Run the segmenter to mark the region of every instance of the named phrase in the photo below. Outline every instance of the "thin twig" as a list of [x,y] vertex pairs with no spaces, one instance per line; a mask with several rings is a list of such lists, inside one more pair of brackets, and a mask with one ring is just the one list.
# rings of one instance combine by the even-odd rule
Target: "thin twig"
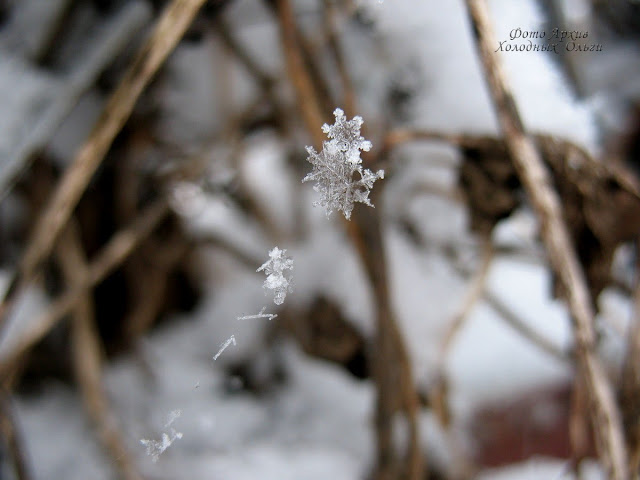
[[[401,475],[408,480],[422,480],[426,470],[421,448],[418,420],[420,405],[408,353],[392,307],[388,285],[388,276],[384,259],[384,241],[382,237],[380,217],[377,209],[357,209],[352,222],[345,222],[347,230],[358,252],[375,294],[376,308],[376,335],[374,343],[375,354],[371,356],[376,386],[376,419],[377,464],[375,476],[377,480],[391,480]],[[296,45],[296,27],[292,9],[289,0],[277,0],[281,34],[290,79],[296,91],[306,128],[317,146],[322,145],[323,137],[320,127],[322,123],[320,96],[317,92]],[[394,420],[400,412],[408,425],[407,440],[408,451],[406,461],[401,461],[394,443]],[[380,189],[372,193],[378,198],[379,203]]]
[[93,288],[126,259],[129,255],[166,215],[169,209],[165,201],[161,199],[142,211],[137,219],[128,227],[115,234],[88,267],[83,283],[72,287],[59,297],[32,323],[27,331],[18,339],[12,342],[12,346],[1,359],[0,366],[0,379],[4,378],[12,372],[22,355],[47,334],[53,326],[72,310],[78,302],[88,290]]
[[212,234],[198,236],[195,241],[197,245],[208,247],[218,248],[227,253],[240,262],[246,267],[252,271],[255,271],[256,267],[265,261],[262,258],[248,252],[236,243],[229,240],[220,235]]
[[36,270],[43,260],[50,254],[59,234],[69,218],[96,170],[102,161],[116,136],[130,115],[139,97],[151,79],[177,44],[206,0],[174,0],[164,11],[151,36],[141,48],[136,58],[110,99],[96,125],[61,180],[50,202],[37,221],[30,240],[23,255],[18,272],[12,280],[5,296],[0,304],[0,327],[5,320],[9,309],[17,293],[21,291],[21,287],[30,283]]
[[[558,347],[550,340],[539,333],[525,322],[496,295],[489,290],[485,277],[485,282],[481,283],[482,289],[480,293],[482,299],[498,313],[505,322],[524,338],[543,351],[564,363],[572,359],[571,355]],[[452,265],[459,275],[467,278],[472,273],[457,260],[454,250],[447,246],[441,249],[444,256],[450,260]],[[446,338],[444,342],[450,342],[451,338]],[[470,294],[475,292],[475,280],[474,283],[474,289]],[[494,254],[498,253],[491,247]],[[481,274],[483,270],[482,269],[477,273]]]
[[298,102],[307,131],[312,135],[316,147],[322,146],[323,137],[319,128],[324,123],[319,99],[310,76],[306,73],[304,61],[297,44],[297,38],[293,10],[289,0],[276,0],[281,36],[288,74],[297,94]]
[[[139,271],[138,277],[143,284],[132,311],[127,314],[123,323],[125,327],[125,334],[127,341],[132,342],[136,340],[150,328],[158,317],[164,303],[169,287],[170,274],[173,270],[186,256],[194,245],[190,241],[177,239],[173,241],[169,240],[166,245],[155,247],[155,251],[149,256],[151,260],[147,262],[146,269]],[[155,245],[150,241],[150,249]]]
[[7,390],[3,388],[0,392],[0,435],[3,439],[14,467],[17,480],[31,480],[33,476],[29,465],[27,453],[25,449],[15,410],[12,399]]
[[[79,298],[72,312],[72,355],[74,368],[87,412],[98,429],[99,437],[106,451],[110,454],[125,480],[142,480],[115,424],[115,420],[102,385],[102,348],[95,322],[94,308],[89,289],[86,293]],[[62,236],[56,251],[63,275],[70,286],[81,287],[83,282],[89,275],[87,262],[83,252],[76,223],[71,221]]]
[[494,256],[494,251],[490,239],[487,238],[483,240],[481,265],[473,275],[470,282],[468,289],[459,311],[450,322],[444,337],[440,345],[438,359],[439,371],[443,371],[444,360],[457,333],[464,324],[469,315],[485,291],[485,286],[490,266]]
[[[627,338],[626,353],[622,371],[620,400],[625,429],[625,438],[629,454],[629,461],[630,471],[635,473],[632,478],[637,479],[640,466],[640,348],[640,258],[636,263],[636,284],[633,298],[634,308]],[[636,256],[640,255],[640,240],[636,244]]]
[[559,198],[552,186],[549,174],[531,139],[527,136],[495,51],[497,43],[490,24],[487,3],[482,0],[466,0],[475,38],[505,141],[516,170],[538,216],[541,226],[541,235],[547,250],[552,268],[563,286],[571,316],[580,372],[584,377],[592,408],[592,419],[601,460],[610,480],[625,480],[629,478],[624,440],[620,415],[609,379],[595,349],[596,339],[594,328],[594,314],[588,288],[567,228],[563,220]]
[[330,53],[333,55],[337,68],[342,87],[343,101],[343,109],[349,117],[356,115],[356,96],[343,53],[336,31],[336,21],[337,13],[336,8],[332,0],[324,0],[324,25]]
[[255,77],[262,89],[269,90],[274,86],[275,82],[274,78],[265,72],[262,67],[258,64],[234,36],[231,31],[228,25],[222,18],[218,18],[214,23],[216,31],[226,48],[231,51],[250,74]]
[[483,293],[483,298],[501,317],[510,326],[517,332],[526,339],[546,353],[564,363],[572,359],[570,354],[557,347],[554,343],[533,329],[505,304],[498,296],[486,289]]

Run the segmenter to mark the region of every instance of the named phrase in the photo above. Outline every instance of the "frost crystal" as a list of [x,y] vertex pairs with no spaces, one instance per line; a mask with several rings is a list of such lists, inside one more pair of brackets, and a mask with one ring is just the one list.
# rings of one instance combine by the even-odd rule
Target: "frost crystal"
[[162,433],[162,440],[160,441],[151,440],[143,439],[139,442],[146,447],[146,453],[151,456],[154,463],[158,460],[159,456],[177,439],[181,439],[183,435],[182,433],[174,431],[176,430],[172,428],[170,431],[170,435],[166,433]]
[[[320,201],[314,202],[314,206],[319,205],[325,207],[328,216],[335,210],[342,211],[348,221],[356,201],[374,207],[369,198],[370,189],[378,178],[384,178],[384,171],[380,170],[375,173],[368,169],[363,169],[359,151],[369,151],[372,145],[359,134],[363,121],[360,116],[356,116],[351,120],[347,120],[342,110],[338,108],[334,111],[335,121],[333,125],[324,124],[321,129],[331,140],[323,142],[323,150],[319,153],[311,146],[305,147],[309,155],[307,159],[313,166],[313,171],[304,177],[303,182],[315,181],[314,189],[322,195]],[[356,171],[360,178],[353,179]]]
[[228,339],[222,344],[221,345],[219,351],[213,357],[214,362],[224,351],[229,345],[233,343],[234,346],[237,345],[236,342],[234,335],[231,335],[229,339]]
[[273,290],[275,296],[273,301],[277,305],[282,304],[286,297],[287,291],[291,291],[291,277],[284,277],[283,270],[293,270],[293,259],[285,255],[286,250],[280,250],[276,245],[269,253],[269,260],[256,270],[257,272],[264,271],[267,277],[263,285],[265,289]]
[[[154,463],[158,460],[159,456],[177,439],[181,439],[183,435],[181,432],[178,432],[172,427],[168,433],[162,432],[162,438],[160,441],[144,439],[140,439],[140,443],[145,446],[147,455],[151,456]],[[169,413],[168,419],[165,425],[165,428],[169,427],[181,414],[181,410],[175,410]]]
[[279,315],[275,314],[265,313],[266,307],[263,307],[258,314],[248,315],[244,315],[236,317],[238,321],[239,320],[257,319],[260,318],[267,318],[269,321],[275,318]]

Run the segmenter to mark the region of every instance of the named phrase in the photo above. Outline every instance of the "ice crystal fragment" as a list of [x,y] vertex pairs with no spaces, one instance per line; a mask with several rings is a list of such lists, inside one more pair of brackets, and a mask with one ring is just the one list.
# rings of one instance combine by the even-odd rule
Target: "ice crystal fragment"
[[231,335],[230,338],[225,341],[221,346],[218,352],[213,357],[214,362],[224,351],[232,342],[234,346],[236,345],[236,341],[234,335]]
[[281,250],[276,245],[269,253],[269,260],[256,270],[257,272],[264,271],[267,277],[263,285],[264,288],[274,291],[274,303],[278,305],[282,304],[286,297],[287,292],[291,290],[291,276],[285,278],[284,270],[293,270],[293,259],[285,255],[286,250]]
[[347,120],[342,110],[338,108],[334,111],[335,121],[333,125],[324,124],[321,129],[331,140],[323,142],[323,149],[318,154],[313,147],[307,146],[306,150],[309,155],[307,159],[313,166],[312,171],[304,177],[303,182],[315,181],[314,189],[321,194],[320,201],[314,202],[314,206],[324,206],[328,217],[334,210],[342,211],[346,219],[349,220],[355,203],[359,202],[374,207],[369,198],[370,191],[375,181],[379,178],[384,178],[384,171],[380,170],[375,173],[368,169],[363,169],[360,155],[361,151],[370,151],[372,143],[364,138],[359,133],[364,120],[360,116],[356,116],[351,120]]
[[[181,432],[177,432],[174,428],[170,428],[169,433],[163,432],[160,441],[144,439],[140,439],[140,443],[146,447],[146,454],[151,456],[154,463],[158,460],[160,455],[177,439],[181,439],[183,435]],[[181,414],[181,410],[175,410],[170,413],[164,428],[168,428]]]
[[238,315],[237,320],[246,320],[250,319],[267,318],[269,321],[278,316],[279,315],[275,314],[265,313],[266,307],[263,307],[258,314],[246,315],[239,316]]
[[162,434],[162,441],[149,440],[145,439],[140,440],[141,444],[145,445],[147,455],[151,456],[154,463],[158,460],[159,456],[177,439],[182,439],[183,434],[179,432],[177,432],[174,428],[170,429],[170,434],[166,433]]

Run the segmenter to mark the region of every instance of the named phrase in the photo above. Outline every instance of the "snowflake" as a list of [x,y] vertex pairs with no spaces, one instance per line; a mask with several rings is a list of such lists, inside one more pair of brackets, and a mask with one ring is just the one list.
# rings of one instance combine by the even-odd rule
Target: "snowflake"
[[285,255],[286,250],[280,250],[276,245],[269,253],[269,260],[256,270],[257,272],[264,271],[267,277],[263,285],[265,289],[273,290],[275,295],[274,299],[274,303],[278,305],[282,304],[286,297],[287,291],[291,291],[291,277],[284,277],[283,270],[293,270],[293,259]]
[[[177,432],[174,428],[170,428],[169,433],[163,432],[161,441],[144,439],[140,439],[140,443],[145,446],[147,455],[151,456],[154,463],[157,462],[161,454],[177,439],[181,439],[183,435],[181,432]],[[168,419],[164,427],[167,428],[181,415],[181,410],[175,410],[170,413]]]
[[[378,178],[384,178],[384,171],[380,170],[375,173],[368,169],[363,169],[359,151],[369,151],[372,145],[359,134],[363,121],[360,116],[356,116],[351,120],[346,120],[344,112],[338,108],[334,111],[335,121],[334,125],[323,124],[322,130],[331,140],[323,142],[323,150],[319,153],[311,146],[305,147],[309,155],[307,159],[313,166],[312,172],[305,176],[302,182],[315,181],[314,189],[322,195],[320,201],[314,202],[314,206],[324,206],[328,216],[335,210],[342,211],[348,221],[356,201],[374,207],[369,198],[370,189]],[[360,178],[354,179],[356,171]]]
[[183,435],[182,433],[174,431],[176,430],[172,428],[170,431],[170,435],[167,433],[163,433],[161,441],[143,439],[139,442],[146,447],[146,451],[147,455],[151,456],[154,463],[158,461],[160,455],[177,439],[181,439]]

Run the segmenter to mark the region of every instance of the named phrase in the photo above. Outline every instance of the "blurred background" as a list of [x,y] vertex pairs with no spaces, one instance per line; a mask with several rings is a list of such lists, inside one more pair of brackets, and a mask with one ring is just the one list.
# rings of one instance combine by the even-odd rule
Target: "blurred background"
[[[420,0],[6,0],[0,3],[0,291],[5,298],[0,311],[0,479],[292,479],[514,479],[606,478],[597,458],[589,421],[589,402],[576,378],[571,320],[539,237],[538,222],[502,140],[464,2]],[[640,3],[633,0],[490,0],[489,7],[496,38],[510,49],[499,53],[519,111],[552,176],[597,315],[597,348],[619,401],[632,467],[640,447],[638,427],[640,344],[637,281],[640,222]],[[351,221],[312,205],[320,196],[302,179],[310,170],[305,145],[322,149],[322,125],[338,107],[365,120],[361,133],[374,147],[362,156],[365,168],[386,170],[371,192],[374,208],[357,203]],[[293,286],[283,305],[274,305],[259,268],[276,245],[294,259]],[[175,39],[155,72],[141,67],[151,51]],[[57,228],[36,230],[38,223],[57,214],[53,204],[70,209]],[[93,161],[86,184],[68,177]],[[34,267],[24,259],[48,241]],[[79,200],[59,201],[75,184]],[[276,318],[243,318],[260,313],[277,314]],[[150,37],[160,23],[162,35]]]

